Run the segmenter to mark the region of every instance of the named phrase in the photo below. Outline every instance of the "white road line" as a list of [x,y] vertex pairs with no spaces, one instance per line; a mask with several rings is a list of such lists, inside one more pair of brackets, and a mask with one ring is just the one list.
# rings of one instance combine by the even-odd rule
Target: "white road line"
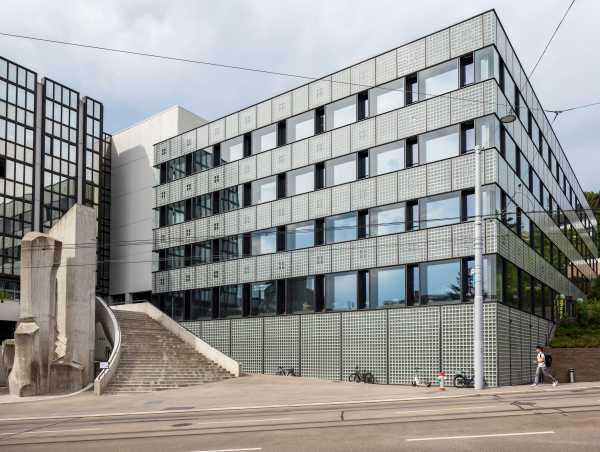
[[78,429],[56,430],[33,431],[15,432],[8,432],[0,433],[0,435],[9,435],[18,434],[25,435],[25,434],[29,435],[33,435],[51,433],[65,433],[74,432],[87,431],[91,431],[102,430],[99,428],[83,428],[82,429]]
[[442,408],[438,409],[429,409],[415,410],[397,411],[396,414],[420,413],[423,412],[443,412],[447,411],[466,410],[483,409],[492,408],[496,408],[501,407],[498,405],[489,405],[485,406],[461,407]]
[[554,434],[554,431],[540,431],[536,432],[526,432],[504,433],[495,434],[473,435],[450,436],[442,437],[434,437],[416,438],[412,438],[406,439],[407,442],[428,441],[442,440],[461,439],[485,438],[496,437],[522,436],[533,435],[537,435]]
[[211,450],[191,451],[194,452],[234,452],[255,451],[259,451],[264,450],[261,448],[238,448],[234,449],[227,449]]
[[194,425],[203,425],[220,424],[232,423],[255,422],[264,422],[275,421],[292,420],[296,418],[290,417],[285,418],[278,418],[256,419],[251,419],[231,420],[215,421],[194,423]]

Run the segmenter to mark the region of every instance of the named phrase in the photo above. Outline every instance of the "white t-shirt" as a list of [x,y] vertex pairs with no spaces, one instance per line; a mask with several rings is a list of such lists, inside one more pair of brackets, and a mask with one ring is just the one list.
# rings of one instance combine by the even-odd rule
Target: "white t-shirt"
[[537,357],[537,363],[538,367],[546,367],[545,360],[545,354],[542,352],[538,352]]

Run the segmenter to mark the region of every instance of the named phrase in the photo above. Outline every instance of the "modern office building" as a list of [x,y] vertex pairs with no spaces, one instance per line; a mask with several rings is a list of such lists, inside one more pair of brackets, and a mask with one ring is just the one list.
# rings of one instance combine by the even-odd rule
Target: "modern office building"
[[[0,263],[0,289],[8,299],[19,299],[20,251],[21,238],[29,231],[48,231],[75,202],[92,206],[98,211],[97,292],[103,295],[108,294],[108,270],[110,226],[110,136],[104,132],[102,104],[94,99],[82,96],[76,91],[48,78],[39,79],[36,73],[18,64],[0,57]],[[8,312],[9,303],[1,303],[0,308],[0,320],[11,320],[17,310],[13,302]]]
[[358,366],[373,372],[378,383],[409,383],[416,374],[431,380],[443,369],[450,378],[458,371],[472,373],[472,318],[474,247],[474,146],[482,146],[484,230],[484,267],[485,379],[490,386],[529,382],[533,370],[532,347],[549,339],[558,297],[582,297],[597,274],[596,222],[561,145],[494,10],[489,11],[156,144],[154,162],[160,179],[155,189],[154,249],[159,268],[153,273],[153,293],[159,307],[203,339],[240,362],[244,371],[272,373],[280,366],[293,367],[304,376],[344,380]]
[[205,124],[205,120],[179,106],[173,106],[123,130],[112,135],[112,199],[110,289],[110,302],[114,304],[141,301],[150,301],[152,296],[152,238],[154,220],[153,216],[154,154],[154,144],[165,139]]

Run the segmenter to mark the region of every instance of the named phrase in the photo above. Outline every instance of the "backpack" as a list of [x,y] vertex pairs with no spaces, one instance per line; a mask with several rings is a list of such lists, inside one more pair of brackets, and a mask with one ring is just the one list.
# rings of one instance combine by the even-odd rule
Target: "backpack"
[[552,365],[552,356],[549,354],[545,354],[545,360],[544,360],[546,367],[551,367]]

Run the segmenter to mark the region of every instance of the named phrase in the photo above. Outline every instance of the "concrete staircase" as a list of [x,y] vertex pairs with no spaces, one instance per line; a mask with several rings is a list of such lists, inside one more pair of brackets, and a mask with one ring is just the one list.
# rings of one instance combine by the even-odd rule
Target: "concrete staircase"
[[209,360],[175,335],[144,313],[131,311],[113,310],[121,329],[122,339],[122,352],[116,373],[106,388],[106,393],[143,392],[171,389],[213,382],[233,377],[230,373]]

